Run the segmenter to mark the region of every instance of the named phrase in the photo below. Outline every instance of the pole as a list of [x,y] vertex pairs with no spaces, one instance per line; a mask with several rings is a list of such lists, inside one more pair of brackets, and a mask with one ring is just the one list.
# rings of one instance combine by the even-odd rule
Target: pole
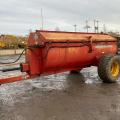
[[97,33],[99,33],[99,21],[98,20],[96,21],[97,25]]
[[86,29],[88,33],[88,21],[86,19]]
[[74,28],[75,33],[77,30],[77,25],[75,23]]
[[41,29],[43,30],[44,29],[44,25],[43,16],[43,9],[41,7]]
[[104,23],[103,28],[104,33],[106,33],[106,25]]
[[94,20],[94,31],[96,34],[96,20]]

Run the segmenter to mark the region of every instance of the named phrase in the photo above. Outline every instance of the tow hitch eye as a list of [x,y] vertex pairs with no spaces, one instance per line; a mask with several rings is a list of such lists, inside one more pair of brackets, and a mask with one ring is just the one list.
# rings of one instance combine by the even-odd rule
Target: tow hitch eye
[[30,68],[28,63],[22,63],[21,62],[20,67],[21,72],[27,72],[31,69]]

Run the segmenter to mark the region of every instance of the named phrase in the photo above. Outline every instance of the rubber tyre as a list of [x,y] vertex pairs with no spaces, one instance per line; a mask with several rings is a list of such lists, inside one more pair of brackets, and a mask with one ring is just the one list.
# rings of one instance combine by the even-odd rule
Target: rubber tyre
[[[110,55],[107,55],[103,56],[100,60],[98,67],[98,74],[101,80],[105,83],[115,83],[119,77],[120,73],[120,57],[116,55],[117,56]],[[119,66],[117,74],[115,75],[112,74],[111,70],[114,63],[115,61]]]

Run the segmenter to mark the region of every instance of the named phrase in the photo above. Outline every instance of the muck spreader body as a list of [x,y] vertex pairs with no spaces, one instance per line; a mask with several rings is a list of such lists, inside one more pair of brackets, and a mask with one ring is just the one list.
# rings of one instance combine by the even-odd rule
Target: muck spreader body
[[19,76],[8,78],[0,78],[0,84],[1,84],[18,81],[38,77],[42,75],[47,75],[54,74],[67,71],[75,72],[79,71],[84,68],[92,66],[97,66],[98,68],[98,74],[101,79],[104,82],[111,83],[116,82],[119,76],[120,72],[120,59],[116,52],[118,52],[117,39],[107,34],[101,33],[92,33],[72,32],[52,31],[45,31],[37,30],[29,35],[27,47],[25,51],[25,62],[20,64],[19,68],[8,69],[4,69],[3,72],[10,71],[18,69],[22,72],[27,74],[23,76]]

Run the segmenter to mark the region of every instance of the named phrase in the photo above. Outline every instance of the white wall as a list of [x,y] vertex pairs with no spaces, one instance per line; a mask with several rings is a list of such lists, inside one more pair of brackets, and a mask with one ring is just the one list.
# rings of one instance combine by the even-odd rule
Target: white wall
[[23,49],[15,49],[17,50],[13,49],[8,49],[4,50],[0,50],[0,56],[9,55],[17,55],[22,53]]

